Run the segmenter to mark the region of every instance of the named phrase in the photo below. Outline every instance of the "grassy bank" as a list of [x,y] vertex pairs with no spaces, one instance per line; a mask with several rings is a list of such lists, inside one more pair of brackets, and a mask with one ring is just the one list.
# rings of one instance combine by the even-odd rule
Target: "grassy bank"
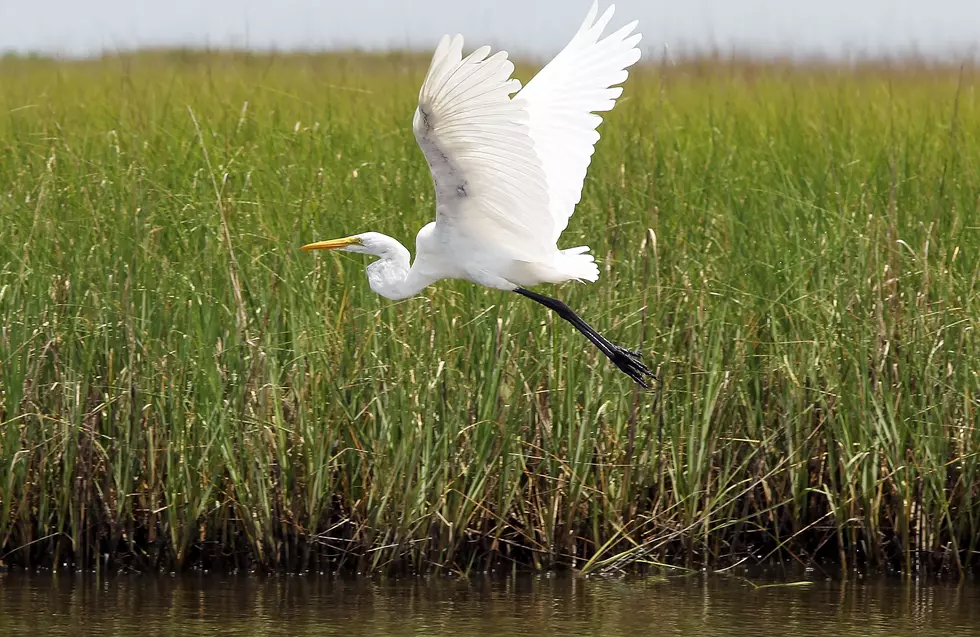
[[849,566],[968,569],[977,563],[980,533],[980,293],[980,76],[971,70],[867,67],[852,69],[710,62],[636,72],[618,109],[607,118],[581,203],[561,244],[593,246],[604,274],[596,286],[567,285],[555,291],[613,341],[642,347],[663,379],[661,395],[640,393],[575,331],[525,299],[457,282],[442,282],[418,298],[392,304],[370,293],[360,257],[300,253],[301,243],[375,228],[413,245],[415,231],[433,217],[431,181],[409,126],[426,59],[410,57],[258,56],[175,53],[71,63],[3,59],[0,69],[0,559],[4,565],[157,568],[407,569],[618,568],[631,560],[720,565],[739,560],[843,560]]

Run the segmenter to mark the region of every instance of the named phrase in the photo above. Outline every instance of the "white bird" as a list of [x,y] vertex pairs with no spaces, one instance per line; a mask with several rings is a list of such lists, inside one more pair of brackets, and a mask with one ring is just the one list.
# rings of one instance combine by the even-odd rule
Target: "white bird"
[[437,281],[448,278],[464,279],[490,288],[516,292],[551,309],[585,335],[609,359],[644,388],[654,375],[641,361],[639,352],[619,347],[604,338],[561,301],[525,289],[539,284],[598,280],[599,270],[587,246],[559,249],[556,243],[581,197],[583,182],[599,135],[596,129],[603,119],[594,112],[611,111],[633,64],[640,58],[635,21],[600,39],[615,10],[611,5],[597,20],[598,6],[594,1],[585,21],[566,47],[521,89],[520,81],[511,77],[514,67],[504,50],[491,55],[488,45],[462,57],[463,36],[444,36],[437,47],[422,86],[413,122],[414,134],[430,168],[436,193],[436,219],[417,233],[415,261],[399,241],[374,231],[305,245],[304,250],[326,249],[368,254],[379,258],[365,268],[371,290],[391,300],[409,298]]

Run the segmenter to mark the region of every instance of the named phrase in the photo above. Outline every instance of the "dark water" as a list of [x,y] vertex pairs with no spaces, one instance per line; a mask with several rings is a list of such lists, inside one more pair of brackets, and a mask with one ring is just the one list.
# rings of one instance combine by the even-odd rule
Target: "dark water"
[[951,636],[980,635],[980,585],[915,585],[896,580],[847,583],[819,581],[805,587],[755,589],[743,581],[716,576],[606,581],[539,576],[500,581],[428,579],[346,581],[324,577],[189,577],[121,576],[103,582],[91,575],[48,575],[0,574],[0,635],[447,635],[457,637],[473,635],[660,635],[703,636],[724,635]]

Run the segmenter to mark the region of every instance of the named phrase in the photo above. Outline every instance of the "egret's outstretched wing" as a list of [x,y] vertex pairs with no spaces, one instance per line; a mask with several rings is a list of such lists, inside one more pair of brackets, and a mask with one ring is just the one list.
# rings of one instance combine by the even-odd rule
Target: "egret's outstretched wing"
[[549,209],[553,221],[551,239],[554,243],[567,226],[568,220],[580,199],[584,180],[599,135],[596,129],[603,119],[594,112],[611,110],[623,89],[617,86],[628,78],[627,68],[639,60],[640,52],[636,46],[642,37],[639,33],[632,34],[638,22],[633,22],[600,40],[600,35],[614,14],[614,6],[610,6],[597,21],[598,5],[594,2],[584,22],[569,44],[516,95],[515,99],[523,99],[529,116],[529,133],[546,175],[549,198]]
[[554,252],[553,223],[549,214],[547,182],[528,132],[529,115],[522,99],[509,97],[520,89],[520,82],[510,77],[514,67],[503,51],[488,57],[490,47],[481,47],[464,59],[461,54],[464,39],[458,35],[451,39],[446,35],[439,43],[422,86],[413,123],[414,133],[431,169],[437,200],[437,228],[496,245],[495,249],[522,259],[550,256]]

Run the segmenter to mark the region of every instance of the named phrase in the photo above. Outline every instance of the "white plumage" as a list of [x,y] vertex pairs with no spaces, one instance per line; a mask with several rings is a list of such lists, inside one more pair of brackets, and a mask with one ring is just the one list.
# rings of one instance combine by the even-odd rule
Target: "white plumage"
[[466,272],[463,278],[503,289],[574,279],[596,281],[599,271],[585,246],[559,251],[557,241],[580,199],[584,179],[599,135],[596,130],[602,119],[593,112],[610,110],[623,90],[613,86],[627,80],[627,68],[638,60],[640,34],[632,34],[636,21],[600,41],[600,35],[614,13],[612,6],[597,20],[598,5],[594,2],[584,22],[567,46],[523,88],[511,75],[514,67],[503,51],[490,55],[490,47],[482,47],[462,58],[463,36],[444,37],[437,48],[422,87],[413,124],[415,136],[429,163],[436,189],[437,215],[434,233],[444,243],[466,247],[465,255],[473,255],[473,248],[491,252],[497,266],[492,273],[503,280],[494,285],[485,272]]
[[595,22],[598,6],[594,3],[582,26],[567,46],[519,92],[518,97],[524,100],[530,118],[528,128],[535,152],[544,170],[549,194],[549,210],[554,222],[553,242],[563,232],[580,199],[584,180],[599,135],[596,130],[603,118],[593,113],[612,110],[623,89],[617,86],[627,80],[629,68],[640,58],[640,52],[637,47],[642,35],[633,32],[638,23],[634,21],[599,42],[599,37],[615,12],[612,6]]
[[436,194],[436,221],[421,228],[416,239],[416,259],[411,265],[409,251],[392,238],[372,231],[342,239],[309,244],[303,249],[334,249],[365,253],[380,257],[366,268],[372,290],[390,299],[407,298],[442,278],[461,278],[492,288],[519,292],[549,306],[575,325],[613,361],[642,384],[626,367],[639,367],[652,376],[638,360],[638,354],[610,344],[560,302],[523,290],[525,286],[574,280],[596,282],[600,273],[587,246],[559,250],[557,242],[580,199],[584,179],[599,136],[600,112],[612,109],[630,68],[640,57],[635,21],[606,37],[600,36],[615,12],[612,5],[597,19],[598,5],[594,1],[585,21],[566,47],[523,88],[511,75],[515,68],[504,50],[491,55],[490,47],[482,47],[463,58],[463,36],[444,36],[437,47],[420,91],[412,129],[431,170]]

